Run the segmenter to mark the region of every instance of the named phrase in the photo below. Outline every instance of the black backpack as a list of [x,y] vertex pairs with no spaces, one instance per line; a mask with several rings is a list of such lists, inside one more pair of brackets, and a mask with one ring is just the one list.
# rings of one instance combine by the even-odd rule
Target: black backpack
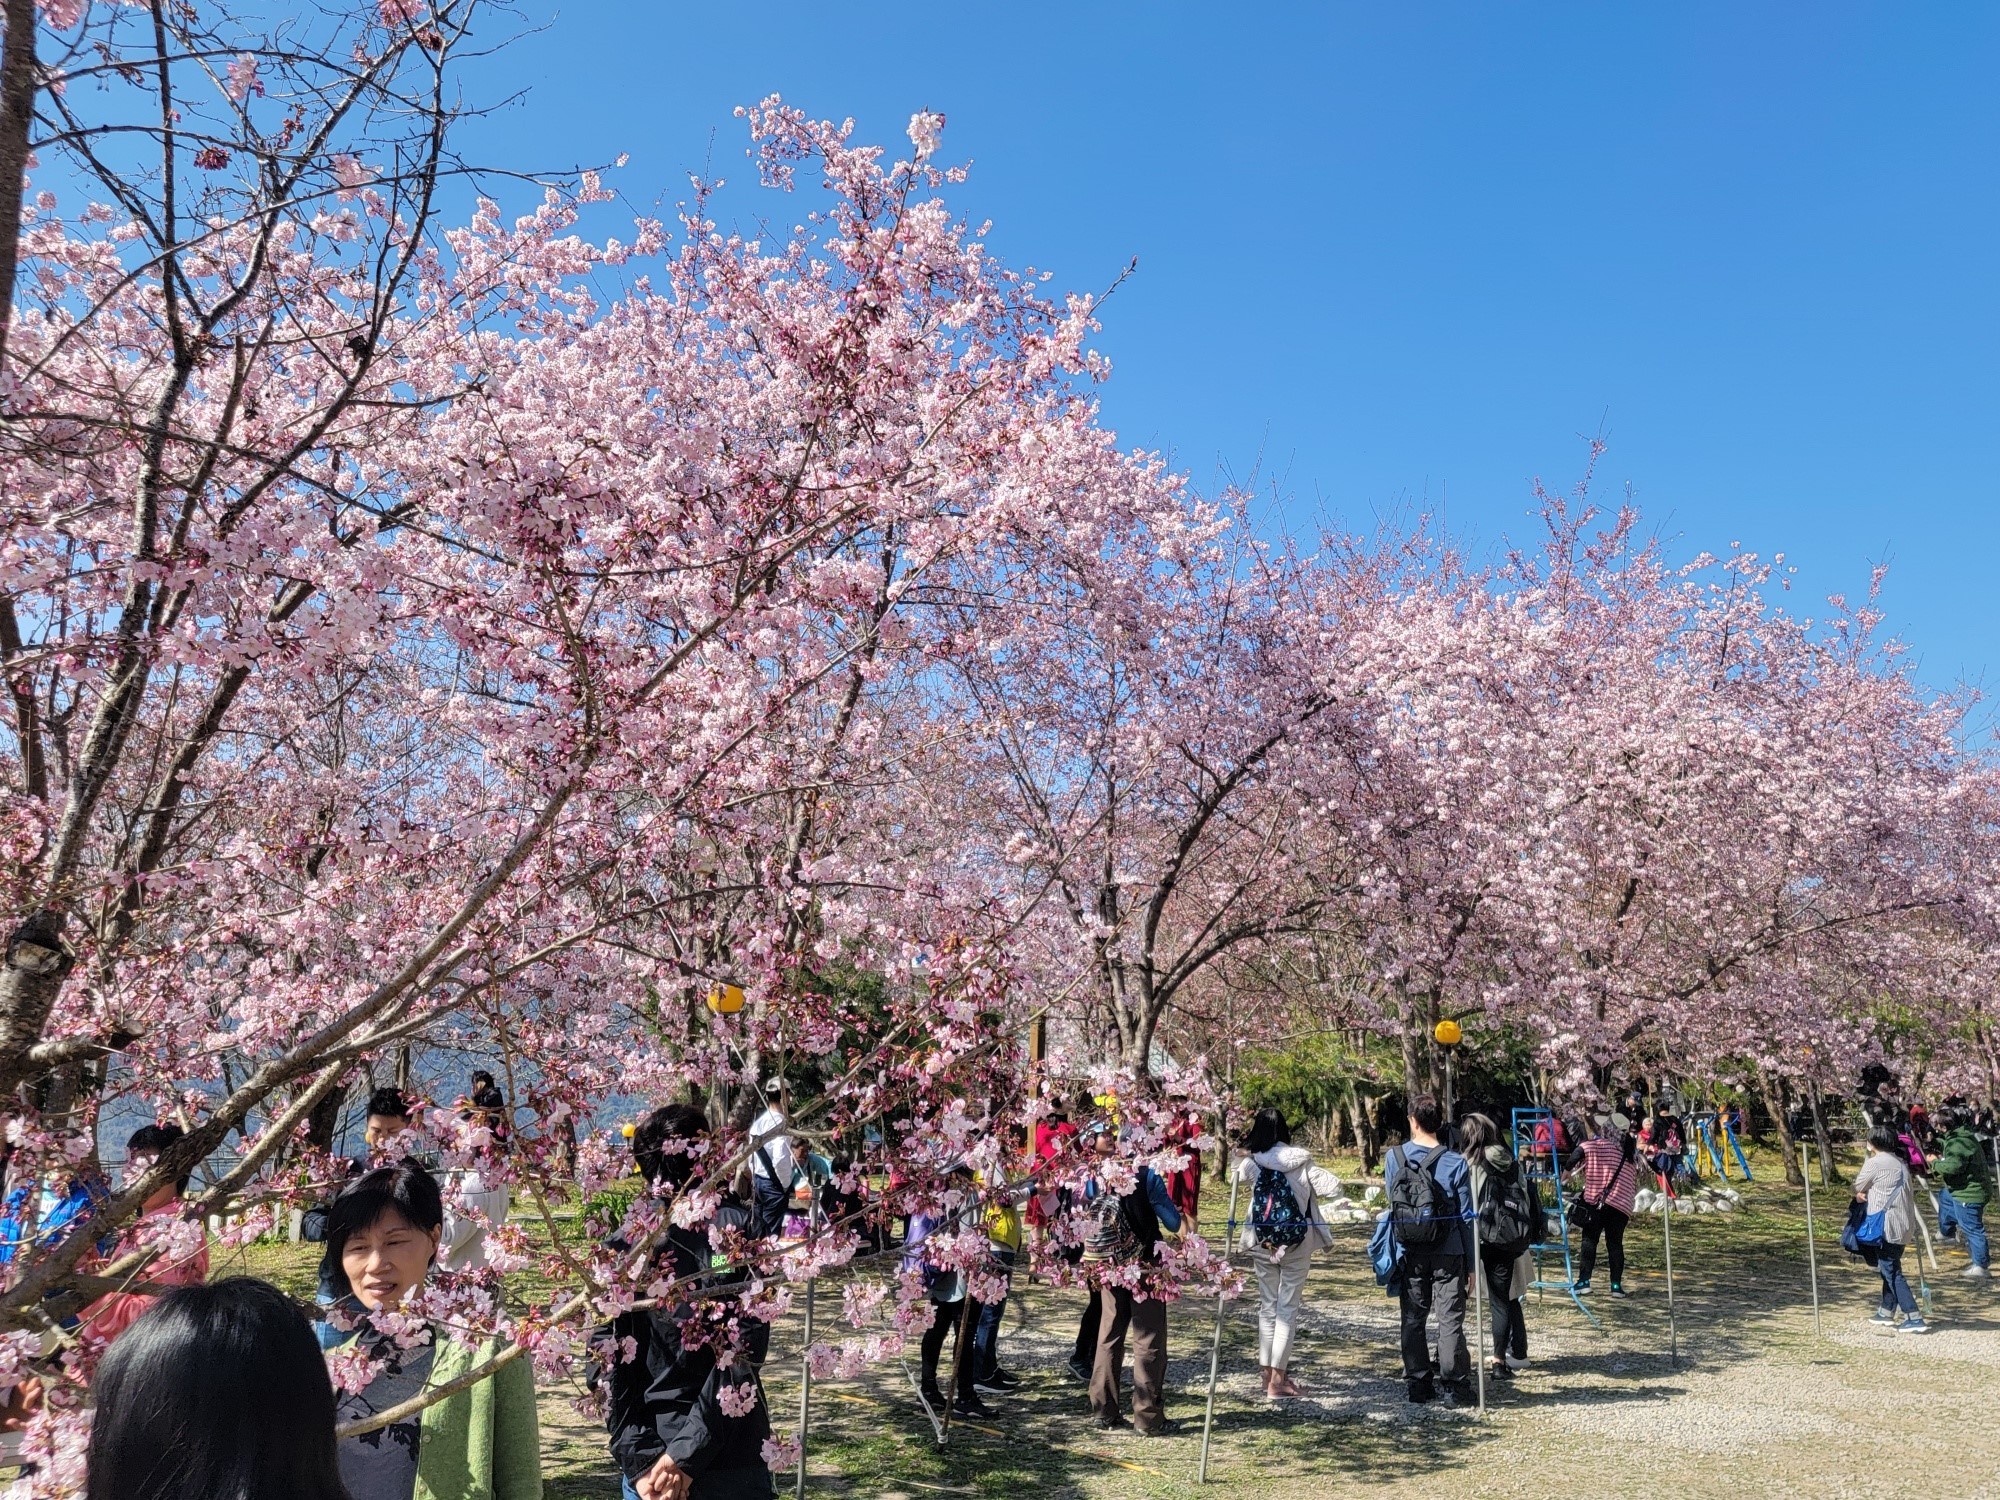
[[1402,1148],[1397,1148],[1398,1173],[1387,1193],[1390,1230],[1405,1251],[1427,1249],[1447,1239],[1457,1215],[1436,1178],[1436,1167],[1444,1149],[1441,1145],[1431,1149],[1423,1164],[1413,1167]]
[[1517,1167],[1503,1177],[1488,1175],[1486,1182],[1485,1200],[1480,1206],[1478,1219],[1480,1245],[1503,1249],[1513,1256],[1546,1234],[1546,1217],[1534,1185]]

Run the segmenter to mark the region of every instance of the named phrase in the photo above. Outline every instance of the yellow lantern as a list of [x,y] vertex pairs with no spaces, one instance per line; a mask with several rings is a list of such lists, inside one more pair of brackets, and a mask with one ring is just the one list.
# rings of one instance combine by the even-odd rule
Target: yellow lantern
[[707,998],[707,1007],[716,1015],[735,1015],[743,1009],[746,997],[742,988],[733,984],[723,983],[712,989]]
[[1455,1047],[1463,1041],[1463,1034],[1459,1023],[1450,1019],[1443,1019],[1436,1024],[1433,1031],[1434,1042],[1444,1047]]

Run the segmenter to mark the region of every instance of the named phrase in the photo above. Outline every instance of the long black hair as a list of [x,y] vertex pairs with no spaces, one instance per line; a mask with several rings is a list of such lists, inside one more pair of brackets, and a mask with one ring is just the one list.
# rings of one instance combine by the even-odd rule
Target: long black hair
[[1281,1111],[1274,1107],[1267,1106],[1258,1110],[1241,1141],[1242,1150],[1254,1156],[1270,1149],[1276,1144],[1290,1144],[1289,1127]]
[[371,1228],[386,1212],[393,1211],[420,1231],[441,1230],[444,1220],[442,1194],[436,1179],[421,1165],[407,1160],[399,1164],[377,1168],[354,1180],[334,1201],[329,1210],[326,1229],[327,1257],[342,1296],[352,1292],[341,1266],[346,1242],[354,1235]]
[[274,1287],[255,1279],[238,1277],[167,1292],[109,1347],[92,1385],[96,1408],[88,1444],[86,1493],[93,1500],[349,1500],[339,1477],[335,1445],[335,1399],[323,1357],[302,1311]]

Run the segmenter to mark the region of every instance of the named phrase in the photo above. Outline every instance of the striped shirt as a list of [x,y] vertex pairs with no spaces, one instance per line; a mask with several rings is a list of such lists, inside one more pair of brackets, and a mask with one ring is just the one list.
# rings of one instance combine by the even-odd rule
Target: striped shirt
[[1637,1163],[1626,1160],[1622,1143],[1618,1139],[1599,1137],[1584,1141],[1579,1149],[1584,1159],[1584,1199],[1593,1206],[1606,1206],[1628,1215],[1633,1211],[1638,1179]]

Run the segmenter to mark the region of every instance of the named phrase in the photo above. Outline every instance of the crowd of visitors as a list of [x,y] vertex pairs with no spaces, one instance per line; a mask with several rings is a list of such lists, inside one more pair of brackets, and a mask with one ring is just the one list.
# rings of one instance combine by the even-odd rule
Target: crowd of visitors
[[[182,1211],[187,1175],[160,1187],[130,1231],[97,1253],[113,1259],[151,1246],[146,1289],[108,1293],[81,1307],[70,1325],[106,1346],[93,1387],[89,1493],[138,1500],[194,1495],[351,1500],[535,1500],[543,1493],[536,1393],[529,1360],[496,1340],[454,1339],[413,1301],[449,1257],[455,1191],[418,1147],[410,1100],[386,1087],[368,1098],[363,1152],[340,1163],[339,1190],[304,1217],[303,1237],[323,1244],[316,1320],[268,1285],[240,1277],[209,1284],[207,1248]],[[1177,1430],[1165,1411],[1169,1298],[1159,1295],[1163,1251],[1193,1225],[1198,1182],[1154,1171],[1115,1109],[1082,1093],[1041,1120],[1017,1179],[955,1166],[936,1209],[909,1214],[901,1238],[902,1270],[921,1279],[933,1316],[918,1340],[919,1393],[936,1420],[984,1417],[1021,1383],[1001,1362],[1002,1310],[1034,1230],[1087,1293],[1070,1361],[1096,1423],[1157,1437]],[[761,1381],[770,1326],[730,1311],[751,1270],[720,1252],[820,1214],[858,1228],[878,1202],[844,1164],[813,1156],[788,1136],[782,1106],[737,1111],[748,1145],[727,1180],[711,1181],[711,1118],[696,1105],[659,1107],[629,1131],[635,1172],[656,1196],[706,1205],[648,1237],[642,1281],[658,1290],[603,1328],[589,1378],[604,1400],[610,1453],[628,1500],[769,1500],[772,1424]],[[1625,1295],[1624,1237],[1644,1175],[1670,1193],[1688,1127],[1657,1103],[1635,1132],[1636,1099],[1577,1128],[1550,1116],[1521,1141],[1478,1110],[1449,1121],[1435,1096],[1408,1100],[1405,1136],[1384,1158],[1384,1205],[1370,1253],[1400,1308],[1401,1369],[1409,1402],[1473,1403],[1475,1374],[1508,1381],[1529,1365],[1526,1295],[1537,1274],[1533,1248],[1559,1236],[1537,1184],[1564,1179],[1577,1295],[1590,1293],[1602,1244],[1611,1296]],[[1879,1113],[1857,1176],[1843,1242],[1881,1274],[1876,1320],[1909,1334],[1928,1329],[1903,1266],[1926,1192],[1934,1195],[1940,1234],[1967,1249],[1967,1277],[1990,1276],[1983,1212],[1994,1191],[1992,1136],[1955,1100],[1936,1114]],[[1250,1117],[1230,1170],[1257,1301],[1260,1386],[1272,1402],[1305,1394],[1292,1375],[1312,1254],[1333,1242],[1326,1211],[1341,1186],[1268,1106]],[[504,1151],[512,1123],[490,1075],[479,1074],[458,1109],[494,1153]],[[45,1193],[37,1234],[57,1232],[109,1189],[89,1182]],[[125,1172],[135,1180],[182,1136],[178,1125],[160,1122],[130,1135]],[[331,1384],[323,1348],[365,1377]],[[957,1247],[976,1234],[987,1260],[970,1274]],[[1468,1300],[1484,1301],[1484,1323],[1468,1332]],[[1083,1232],[1070,1246],[1055,1231],[1073,1219]],[[605,1248],[623,1256],[641,1248],[615,1236]],[[24,1242],[18,1230],[0,1236],[0,1255]]]

